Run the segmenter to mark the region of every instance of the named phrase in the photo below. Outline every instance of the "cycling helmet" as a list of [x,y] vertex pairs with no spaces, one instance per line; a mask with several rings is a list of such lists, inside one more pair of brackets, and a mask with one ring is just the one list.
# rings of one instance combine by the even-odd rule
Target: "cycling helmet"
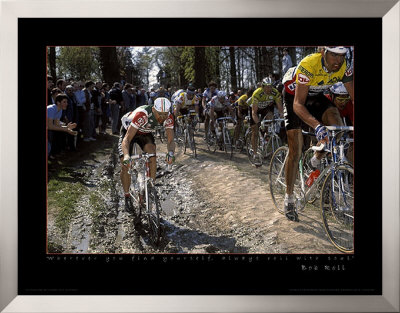
[[339,54],[343,54],[347,53],[347,51],[348,49],[342,46],[332,47],[325,46],[324,48],[326,52],[327,51],[328,51]]
[[159,112],[169,112],[171,106],[171,102],[166,98],[162,97],[158,98],[157,98],[154,103],[154,108]]
[[186,91],[187,94],[190,95],[194,95],[196,92],[195,88],[193,86],[189,86]]
[[338,82],[331,86],[330,89],[331,93],[337,95],[348,95],[348,91],[347,90],[342,82]]
[[272,87],[272,79],[269,77],[267,77],[263,79],[262,82],[262,86],[271,85]]
[[226,95],[225,91],[218,91],[217,96],[218,98],[222,98],[227,96]]

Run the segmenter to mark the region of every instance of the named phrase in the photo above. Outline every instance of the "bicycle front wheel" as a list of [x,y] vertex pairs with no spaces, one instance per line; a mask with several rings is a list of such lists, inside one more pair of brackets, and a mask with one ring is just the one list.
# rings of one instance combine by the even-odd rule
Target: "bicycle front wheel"
[[233,153],[233,148],[232,139],[230,135],[229,131],[226,127],[224,130],[224,148],[226,153],[229,153],[230,159],[232,159]]
[[197,156],[196,145],[194,135],[194,129],[190,129],[192,130],[189,130],[189,134],[188,135],[190,147],[192,151],[194,157],[196,158]]
[[146,211],[148,226],[149,236],[154,245],[158,245],[160,241],[161,234],[160,217],[160,204],[157,192],[154,186],[153,186],[149,182],[147,188]]
[[251,138],[252,134],[252,131],[249,131],[246,136],[245,140],[246,142],[246,146],[247,154],[249,161],[252,165],[256,167],[260,167],[262,164],[263,159],[262,154],[259,150],[260,150],[260,139],[259,134],[257,131],[256,138],[256,149],[254,152],[253,150]]
[[276,150],[271,159],[269,171],[269,184],[271,196],[275,207],[279,213],[284,214],[284,200],[286,191],[285,170],[285,166],[288,153],[288,146],[282,146]]
[[329,239],[336,248],[345,253],[354,253],[354,202],[353,167],[346,165],[339,165],[327,175],[324,181],[321,193],[321,213],[324,227]]
[[282,145],[281,138],[280,140],[279,136],[275,135],[275,136],[270,137],[266,145],[265,150],[265,156],[267,164],[269,164],[269,163],[272,158],[272,156],[277,149]]

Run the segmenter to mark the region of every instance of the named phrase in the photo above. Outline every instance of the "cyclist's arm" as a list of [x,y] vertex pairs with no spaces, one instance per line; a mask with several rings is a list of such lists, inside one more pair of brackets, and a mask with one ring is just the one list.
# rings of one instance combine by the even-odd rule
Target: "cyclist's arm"
[[60,120],[56,119],[48,118],[48,130],[58,131],[62,131],[73,134],[77,133],[71,130],[76,127],[76,123],[70,123],[67,125],[62,126],[60,123]]
[[168,152],[173,151],[171,152],[175,152],[174,131],[173,128],[166,128],[167,144],[167,146]]
[[280,98],[276,100],[276,104],[278,109],[280,113],[280,116],[283,117],[283,112],[282,99]]
[[344,85],[349,94],[351,99],[353,102],[354,104],[354,96],[353,81],[349,81],[349,82],[344,83]]
[[319,122],[319,121],[312,116],[307,109],[305,105],[308,94],[309,86],[301,84],[297,84],[295,94],[293,106],[294,113],[299,116],[299,118],[305,122],[307,124],[315,129],[320,123]]
[[130,143],[136,134],[137,133],[137,129],[134,127],[130,125],[128,128],[124,138],[122,142],[121,148],[124,155],[125,156],[129,155],[129,149]]

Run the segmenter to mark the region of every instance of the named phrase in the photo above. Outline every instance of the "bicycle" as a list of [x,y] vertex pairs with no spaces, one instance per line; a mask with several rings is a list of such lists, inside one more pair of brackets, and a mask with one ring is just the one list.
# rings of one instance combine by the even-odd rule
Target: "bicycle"
[[[241,152],[243,151],[245,146],[246,140],[245,140],[247,132],[250,119],[250,116],[246,116],[243,121],[242,123],[243,123],[241,127],[240,132],[236,141],[235,146],[235,150],[239,152]],[[239,122],[237,120],[237,126]]]
[[150,176],[149,158],[156,156],[166,157],[165,153],[150,154],[145,152],[136,155],[136,146],[134,153],[130,158],[130,167],[128,172],[131,176],[131,184],[129,190],[129,192],[133,200],[137,203],[139,210],[138,218],[140,219],[142,214],[142,210],[144,210],[144,214],[147,218],[149,236],[154,245],[158,245],[161,237],[160,214],[161,210],[161,206],[156,188],[153,181]]
[[[311,175],[310,171],[304,171],[307,154],[303,154],[299,162],[299,169],[294,187],[294,193],[296,200],[296,209],[301,212],[309,201],[319,193],[321,215],[324,227],[329,239],[334,246],[341,251],[346,253],[350,253],[354,252],[353,244],[353,232],[354,218],[353,211],[354,199],[353,194],[354,190],[353,185],[353,168],[347,161],[345,154],[346,147],[353,139],[347,138],[347,134],[355,129],[351,126],[326,126],[330,132],[329,137],[329,144],[327,148],[323,145],[311,147],[312,151],[320,151],[324,150],[330,153],[330,157],[325,159],[326,163],[322,162],[324,168],[318,177],[310,179]],[[286,190],[285,174],[285,167],[288,154],[288,146],[283,146],[276,150],[271,160],[269,172],[270,192],[275,207],[280,213],[284,214],[284,198]],[[305,184],[308,180],[309,184]],[[310,182],[309,180],[316,179]]]
[[[261,121],[260,126],[256,135],[256,141],[257,149],[255,154],[253,150],[251,137],[252,135],[252,131],[251,127],[249,127],[245,137],[246,147],[248,158],[251,164],[256,167],[260,167],[263,163],[267,163],[272,156],[275,151],[282,145],[281,139],[276,131],[280,124],[285,119],[277,118],[278,119],[273,118],[272,120],[267,120],[265,119]],[[266,158],[266,162],[264,161]]]
[[[230,121],[234,122],[233,118],[229,116],[225,117],[217,118],[215,128],[216,133],[217,137],[217,142],[221,144],[222,145],[225,152],[227,154],[229,150],[230,155],[230,159],[232,158],[233,154],[233,150],[232,137],[230,134],[227,123]],[[219,133],[219,123],[222,122],[222,133]]]
[[181,116],[178,116],[178,118],[183,119],[183,135],[184,153],[186,154],[187,147],[191,149],[194,157],[195,159],[197,156],[196,145],[194,137],[194,133],[196,125],[196,121],[192,117],[196,116],[196,112],[191,110],[190,109],[189,113]]

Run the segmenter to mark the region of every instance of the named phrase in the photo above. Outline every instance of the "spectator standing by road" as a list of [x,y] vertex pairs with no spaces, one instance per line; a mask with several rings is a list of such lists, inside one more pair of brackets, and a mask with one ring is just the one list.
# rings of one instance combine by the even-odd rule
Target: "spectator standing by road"
[[116,82],[115,81],[112,88],[109,93],[110,97],[111,112],[112,126],[112,133],[118,135],[120,134],[118,126],[120,121],[119,116],[120,112],[120,106],[122,106],[123,99],[122,97],[122,93],[120,89],[120,83]]
[[126,85],[125,83],[124,89],[122,92],[122,96],[124,104],[125,110],[124,114],[132,111],[135,109],[136,101],[136,97],[134,97],[133,92],[133,85],[128,83]]
[[137,108],[138,107],[148,104],[148,98],[146,92],[147,91],[143,88],[141,88],[136,97]]
[[[74,93],[74,89],[72,85],[68,85],[66,88],[66,92],[67,100],[68,104],[66,110],[63,110],[63,117],[62,119],[65,124],[73,123],[73,124],[77,125],[77,102]],[[67,148],[71,151],[75,151],[76,149],[76,145],[75,138],[77,137],[67,136],[66,140],[67,144]]]
[[95,85],[93,81],[88,81],[85,83],[85,87],[83,90],[85,94],[85,105],[84,103],[85,110],[85,114],[83,124],[83,131],[84,139],[82,139],[86,142],[90,141],[94,141],[96,140],[92,135],[95,128],[94,119],[95,109],[93,101],[92,91]]
[[83,83],[79,81],[80,82],[77,82],[73,83],[74,90],[74,94],[77,102],[77,125],[78,123],[77,129],[79,133],[78,138],[78,140],[81,140],[81,136],[83,136],[83,125],[85,113],[84,104],[86,100],[84,90],[83,92],[83,87],[84,87]]
[[101,103],[101,112],[102,110],[101,120],[100,133],[102,134],[106,134],[106,130],[108,122],[109,106],[109,102],[110,98],[109,93],[109,86],[107,83],[103,83],[101,89],[102,96]]
[[288,69],[292,67],[292,61],[290,55],[288,53],[288,49],[286,48],[283,49],[282,66],[282,77],[283,77],[285,73],[286,73]]

